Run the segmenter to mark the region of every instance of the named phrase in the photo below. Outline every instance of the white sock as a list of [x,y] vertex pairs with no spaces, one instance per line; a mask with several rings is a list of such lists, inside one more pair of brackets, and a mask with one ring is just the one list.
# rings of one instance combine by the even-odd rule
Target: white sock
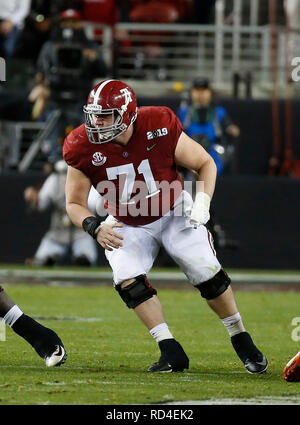
[[237,334],[245,331],[245,330],[240,313],[238,311],[238,313],[223,319],[221,319],[228,332],[230,336],[231,337]]
[[161,323],[153,328],[149,331],[150,333],[156,341],[157,343],[163,340],[168,339],[172,339],[174,338],[170,331],[169,330],[168,325],[165,323]]
[[17,305],[14,305],[5,315],[3,319],[8,326],[12,327],[13,325],[19,318],[23,313]]

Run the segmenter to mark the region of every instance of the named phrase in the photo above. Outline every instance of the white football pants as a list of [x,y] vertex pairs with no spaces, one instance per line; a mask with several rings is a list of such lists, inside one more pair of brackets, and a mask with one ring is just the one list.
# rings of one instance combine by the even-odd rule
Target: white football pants
[[[214,250],[212,236],[205,226],[202,225],[195,229],[189,224],[189,220],[182,214],[178,213],[182,208],[183,200],[185,205],[192,204],[192,197],[184,191],[175,204],[175,208],[161,218],[149,224],[141,226],[134,226],[123,224],[123,228],[115,228],[115,231],[123,236],[123,246],[112,251],[104,250],[113,272],[114,285],[117,285],[128,279],[134,278],[139,275],[147,275],[151,269],[161,246],[163,246],[166,251],[170,256],[179,266],[190,282],[194,285],[207,281],[217,274],[221,267]],[[113,220],[113,216],[109,216],[106,220]]]

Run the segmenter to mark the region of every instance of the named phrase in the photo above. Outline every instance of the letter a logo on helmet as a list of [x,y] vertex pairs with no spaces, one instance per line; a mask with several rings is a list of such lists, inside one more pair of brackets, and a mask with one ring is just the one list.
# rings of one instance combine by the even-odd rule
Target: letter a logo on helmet
[[135,94],[131,87],[118,80],[105,80],[94,87],[88,96],[87,103],[83,108],[85,116],[85,126],[88,137],[91,143],[99,144],[108,142],[112,140],[125,132],[128,128],[135,120],[137,116],[137,103]]
[[126,88],[122,89],[119,91],[125,95],[125,105],[122,106],[122,110],[123,108],[125,112],[127,109],[127,105],[128,107],[129,102],[132,102],[132,99],[130,91]]

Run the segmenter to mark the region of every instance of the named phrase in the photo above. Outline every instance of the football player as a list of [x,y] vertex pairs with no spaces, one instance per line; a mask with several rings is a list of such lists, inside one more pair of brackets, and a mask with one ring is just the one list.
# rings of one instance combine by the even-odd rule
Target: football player
[[5,324],[11,327],[14,332],[22,337],[29,343],[30,343],[40,357],[44,359],[46,366],[50,367],[53,366],[59,366],[64,363],[67,357],[67,353],[61,340],[54,331],[42,325],[24,313],[14,301],[9,297],[4,289],[0,285],[0,317],[4,319]]
[[[114,286],[124,303],[135,312],[157,342],[161,352],[159,360],[148,368],[148,372],[173,372],[188,369],[189,359],[180,343],[175,339],[168,326],[157,292],[148,281],[147,275],[151,268],[161,246],[173,258],[190,281],[227,328],[233,347],[249,373],[261,373],[267,370],[268,360],[255,345],[251,337],[244,327],[241,316],[237,308],[228,276],[217,259],[211,236],[205,225],[210,217],[209,209],[215,186],[216,176],[216,166],[210,155],[197,143],[183,132],[181,123],[169,107],[138,107],[134,91],[126,83],[116,80],[105,80],[93,88],[84,107],[85,123],[72,131],[65,140],[63,148],[64,158],[69,166],[66,185],[66,206],[70,219],[96,239],[103,248],[112,269]],[[86,201],[92,184],[106,200],[108,218],[102,222],[88,210]],[[190,194],[183,187],[183,183],[177,169],[177,165],[197,172],[199,182],[194,203]]]
[[284,369],[283,375],[285,380],[288,382],[300,382],[300,350],[287,364]]

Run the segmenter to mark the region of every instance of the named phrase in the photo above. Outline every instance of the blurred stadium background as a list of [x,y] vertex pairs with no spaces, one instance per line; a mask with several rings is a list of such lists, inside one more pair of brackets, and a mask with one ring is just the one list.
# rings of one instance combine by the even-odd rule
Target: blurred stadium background
[[[299,284],[300,232],[299,218],[300,202],[300,146],[299,142],[300,84],[297,73],[300,39],[300,14],[299,1],[267,0],[193,0],[145,1],[139,0],[117,1],[108,0],[88,1],[36,1],[32,0],[17,40],[13,55],[5,58],[6,70],[0,89],[0,187],[2,224],[0,252],[1,264],[23,265],[35,252],[42,237],[49,227],[50,211],[37,215],[31,214],[24,200],[24,191],[27,186],[40,187],[46,176],[46,166],[50,161],[47,140],[56,116],[50,113],[45,121],[23,112],[19,105],[28,95],[36,83],[37,59],[43,45],[49,38],[63,11],[72,8],[79,11],[87,39],[96,42],[107,68],[105,78],[117,78],[128,82],[137,93],[139,105],[166,105],[177,111],[180,104],[185,101],[193,80],[199,77],[209,79],[219,104],[226,108],[232,120],[240,129],[240,137],[235,149],[235,165],[219,176],[213,203],[217,221],[222,227],[219,233],[219,257],[225,268],[235,271],[276,271],[269,280],[274,282],[279,275],[279,282]],[[80,63],[77,48],[69,54],[70,62],[61,64],[69,79],[73,79]],[[155,264],[160,267],[174,267],[172,262],[163,251]],[[108,266],[103,253],[99,248],[98,266]],[[72,127],[72,122],[64,122],[65,135]],[[95,75],[92,82],[102,81],[103,75]],[[282,273],[289,270],[295,273]]]

